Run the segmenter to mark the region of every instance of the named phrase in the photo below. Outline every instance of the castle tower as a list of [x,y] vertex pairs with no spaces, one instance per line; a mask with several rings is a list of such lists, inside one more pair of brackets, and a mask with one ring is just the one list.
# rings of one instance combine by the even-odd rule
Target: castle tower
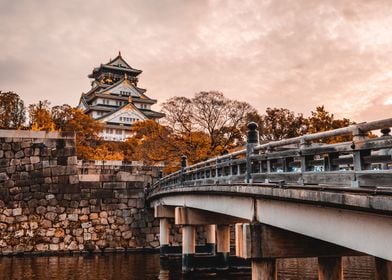
[[150,98],[145,94],[146,90],[137,86],[138,82],[138,77],[143,71],[131,67],[122,57],[120,51],[118,56],[111,60],[107,63],[93,69],[92,73],[88,77],[93,79],[91,83],[92,88],[86,93],[82,93],[78,107],[93,118],[105,124],[104,131],[100,134],[104,140],[117,141],[123,141],[131,136],[130,130],[133,123],[137,121],[148,119],[157,120],[165,115],[152,110],[151,107],[158,101]]

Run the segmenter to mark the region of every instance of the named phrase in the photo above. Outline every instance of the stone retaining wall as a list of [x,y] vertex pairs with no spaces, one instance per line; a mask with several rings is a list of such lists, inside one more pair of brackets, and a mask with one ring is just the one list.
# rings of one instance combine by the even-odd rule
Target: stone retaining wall
[[152,182],[153,173],[158,171],[154,170],[136,175],[121,171],[111,174],[81,175],[78,171],[74,135],[63,133],[0,130],[0,255],[29,252],[117,250],[132,248],[158,248],[159,221],[154,220],[152,211],[146,207],[144,197],[144,188]]

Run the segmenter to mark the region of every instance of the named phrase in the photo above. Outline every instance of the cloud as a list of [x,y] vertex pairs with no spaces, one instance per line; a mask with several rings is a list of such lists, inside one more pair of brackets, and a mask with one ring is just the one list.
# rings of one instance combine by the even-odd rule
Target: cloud
[[120,50],[129,63],[134,67],[143,70],[139,85],[148,89],[148,95],[162,102],[173,96],[190,96],[202,90],[219,90],[229,97],[249,102],[262,112],[268,107],[283,107],[307,114],[317,106],[324,104],[328,110],[340,117],[347,117],[360,121],[375,119],[387,116],[392,96],[391,88],[392,42],[392,8],[387,1],[315,1],[311,0],[297,1],[284,0],[272,1],[211,1],[150,0],[80,1],[19,0],[14,1],[0,0],[0,38],[2,42],[2,56],[0,60],[0,89],[17,91],[27,103],[35,102],[40,99],[49,99],[54,104],[68,103],[76,106],[81,92],[89,89],[88,75],[95,66],[106,62]]

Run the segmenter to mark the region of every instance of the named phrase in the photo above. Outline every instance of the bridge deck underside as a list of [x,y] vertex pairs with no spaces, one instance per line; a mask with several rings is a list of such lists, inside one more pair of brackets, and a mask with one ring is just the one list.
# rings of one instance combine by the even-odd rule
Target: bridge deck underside
[[211,186],[180,188],[174,188],[160,192],[159,195],[152,195],[150,199],[152,205],[184,206],[228,215],[250,221],[255,221],[287,230],[322,240],[385,259],[392,260],[392,243],[390,239],[392,232],[392,220],[390,214],[392,210],[392,204],[389,196],[349,193],[337,193],[320,190],[294,189],[283,189],[270,186],[237,186]]

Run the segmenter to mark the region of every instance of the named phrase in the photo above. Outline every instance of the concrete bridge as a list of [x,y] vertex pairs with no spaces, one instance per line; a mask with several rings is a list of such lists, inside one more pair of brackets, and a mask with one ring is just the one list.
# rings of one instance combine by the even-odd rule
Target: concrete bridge
[[[318,257],[319,279],[343,279],[341,256],[360,255],[370,255],[376,258],[376,279],[392,279],[392,137],[389,129],[392,125],[392,118],[378,121],[358,124],[343,128],[260,145],[256,123],[249,123],[246,149],[188,166],[184,156],[181,170],[161,179],[152,189],[148,198],[150,205],[155,208],[155,217],[160,219],[160,242],[162,255],[170,252],[169,237],[169,225],[171,221],[182,227],[182,268],[184,272],[194,269],[197,250],[195,244],[195,226],[205,225],[207,234],[207,244],[211,254],[215,256],[216,266],[222,269],[229,267],[230,246],[235,246],[236,257],[251,260],[252,279],[277,279],[276,259],[295,257]],[[321,144],[321,139],[352,134],[352,141],[333,144]],[[381,129],[382,136],[369,139],[368,132]],[[230,244],[230,225],[235,228],[235,244]]]

